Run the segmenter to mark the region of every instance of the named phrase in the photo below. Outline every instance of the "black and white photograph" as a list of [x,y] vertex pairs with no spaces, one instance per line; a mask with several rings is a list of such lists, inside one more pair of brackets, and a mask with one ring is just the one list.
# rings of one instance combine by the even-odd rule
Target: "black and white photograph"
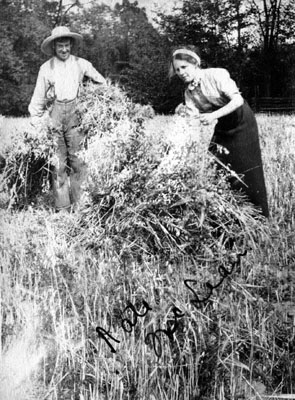
[[0,0],[0,384],[0,400],[295,400],[295,16],[295,0]]

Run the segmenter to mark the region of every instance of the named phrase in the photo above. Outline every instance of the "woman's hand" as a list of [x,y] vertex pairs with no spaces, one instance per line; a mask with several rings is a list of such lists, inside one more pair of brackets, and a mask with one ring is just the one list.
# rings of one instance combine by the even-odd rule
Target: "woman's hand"
[[200,114],[200,122],[204,125],[208,125],[212,123],[216,120],[216,118],[213,113],[206,113],[204,114]]
[[180,104],[176,107],[175,112],[175,114],[179,115],[183,117],[199,118],[199,110],[196,108],[192,109],[188,107],[184,104]]
[[187,113],[186,108],[186,106],[185,105],[181,103],[181,104],[178,105],[175,110],[175,114],[179,115],[183,117],[185,117]]

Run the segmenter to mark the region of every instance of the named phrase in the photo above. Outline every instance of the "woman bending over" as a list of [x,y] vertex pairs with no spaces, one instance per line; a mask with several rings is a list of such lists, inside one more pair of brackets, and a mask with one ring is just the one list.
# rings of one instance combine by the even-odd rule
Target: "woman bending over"
[[[230,181],[232,188],[236,190],[242,190],[248,197],[253,204],[259,208],[265,217],[269,216],[268,205],[259,140],[257,123],[254,115],[248,104],[242,97],[236,84],[226,69],[216,68],[200,69],[201,62],[200,58],[193,47],[189,46],[177,49],[173,53],[170,68],[170,76],[176,75],[186,84],[185,97],[185,104],[178,105],[176,113],[184,113],[189,116],[199,116],[201,123],[207,125],[217,119],[209,149],[222,163],[228,166],[239,175],[240,179],[234,178]],[[223,146],[228,151],[218,152],[218,145]]]

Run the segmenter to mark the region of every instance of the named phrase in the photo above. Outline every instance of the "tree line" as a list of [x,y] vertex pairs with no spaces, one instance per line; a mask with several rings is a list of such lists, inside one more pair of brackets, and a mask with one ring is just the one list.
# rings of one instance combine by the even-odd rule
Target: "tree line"
[[255,96],[275,96],[290,97],[295,95],[295,47],[293,34],[295,26],[295,0],[197,0],[185,0],[169,14],[161,12],[156,13],[153,21],[149,20],[145,9],[140,7],[137,1],[123,0],[121,4],[117,3],[113,8],[91,1],[86,8],[77,0],[71,2],[60,0],[0,0],[1,7],[0,20],[0,114],[18,116],[27,114],[27,107],[33,91],[39,67],[47,59],[40,51],[41,43],[54,27],[63,24],[82,34],[84,38],[83,46],[80,50],[79,55],[89,60],[103,75],[120,84],[134,101],[144,104],[151,104],[158,113],[170,113],[181,100],[183,93],[182,83],[175,78],[170,82],[167,77],[169,55],[174,47],[183,44],[193,44],[198,47],[203,63],[203,67],[226,67],[238,84],[246,100]]

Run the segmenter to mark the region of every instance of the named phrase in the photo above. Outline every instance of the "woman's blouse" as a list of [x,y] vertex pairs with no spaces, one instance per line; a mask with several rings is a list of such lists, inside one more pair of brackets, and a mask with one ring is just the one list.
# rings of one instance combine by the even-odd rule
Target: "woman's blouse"
[[202,70],[202,73],[198,82],[193,82],[189,84],[185,92],[185,103],[190,114],[195,114],[197,110],[202,113],[209,113],[226,105],[231,99],[233,95],[240,94],[239,90],[234,80],[232,80],[229,73],[226,69],[218,68],[211,68]]

